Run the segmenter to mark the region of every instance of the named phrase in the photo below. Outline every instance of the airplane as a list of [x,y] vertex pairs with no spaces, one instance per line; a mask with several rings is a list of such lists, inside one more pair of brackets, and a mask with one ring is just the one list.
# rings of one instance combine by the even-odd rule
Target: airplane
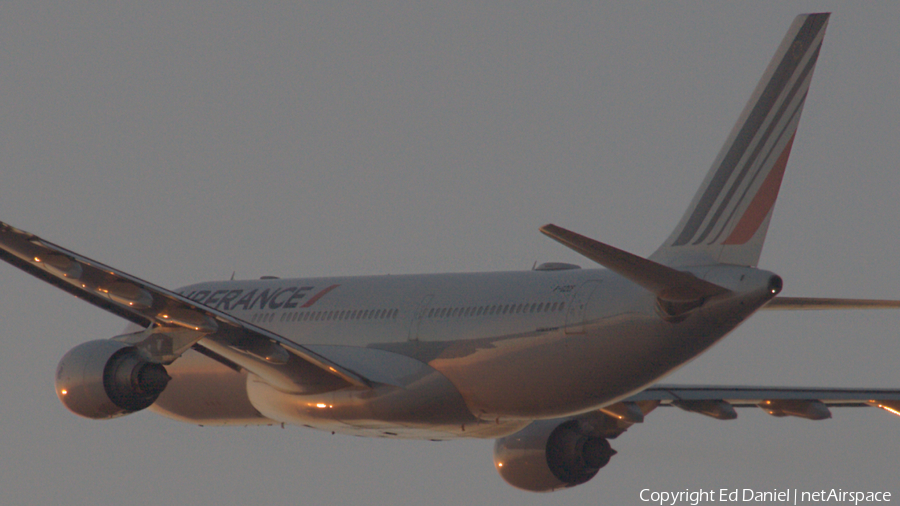
[[63,404],[76,414],[93,419],[114,418],[146,409],[176,420],[207,426],[289,424],[357,436],[435,440],[466,438],[495,439],[493,464],[505,482],[527,491],[544,492],[580,485],[594,477],[616,453],[608,443],[658,407],[673,407],[722,420],[737,418],[736,408],[757,407],[776,417],[830,418],[832,407],[878,407],[900,416],[900,389],[861,389],[659,384],[659,380],[700,355],[759,310],[899,308],[900,301],[781,296],[782,278],[757,266],[829,17],[827,13],[796,17],[680,222],[659,248],[648,257],[637,256],[552,224],[541,227],[541,232],[606,269],[585,269],[566,263],[546,263],[524,272],[470,273],[213,281],[167,290],[0,222],[0,258],[20,269],[130,322],[123,335],[83,343],[65,354],[56,369],[56,393]]

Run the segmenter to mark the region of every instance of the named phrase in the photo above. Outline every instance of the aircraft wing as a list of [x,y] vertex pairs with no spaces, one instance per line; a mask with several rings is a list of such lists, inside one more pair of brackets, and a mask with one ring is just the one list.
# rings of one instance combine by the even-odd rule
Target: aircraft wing
[[654,385],[622,402],[629,403],[653,402],[663,406],[676,406],[688,411],[696,412],[719,419],[736,419],[735,407],[760,407],[773,416],[794,416],[817,420],[831,417],[828,407],[878,407],[900,416],[900,389],[813,388],[706,385],[672,385],[661,384]]
[[289,390],[305,380],[333,386],[339,383],[370,387],[372,382],[355,372],[293,341],[222,312],[197,303],[180,295],[75,253],[0,221],[0,259],[5,261],[35,276],[92,304],[146,328],[144,332],[115,338],[144,348],[159,361],[167,364],[191,347],[228,365],[242,367]]
[[900,308],[900,300],[853,299],[831,298],[789,297],[784,297],[780,296],[771,300],[761,309],[770,310],[820,310],[843,309],[895,309]]

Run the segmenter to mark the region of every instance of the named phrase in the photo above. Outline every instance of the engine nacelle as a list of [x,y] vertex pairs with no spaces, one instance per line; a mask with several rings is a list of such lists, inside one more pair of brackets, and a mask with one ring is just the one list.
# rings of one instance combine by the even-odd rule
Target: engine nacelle
[[584,483],[594,477],[600,469],[607,464],[616,451],[611,448],[606,438],[592,434],[580,426],[576,419],[560,424],[559,420],[535,421],[515,434],[496,440],[494,450],[495,467],[506,482],[518,488],[535,492],[547,492]]
[[165,388],[170,378],[163,365],[145,360],[135,347],[117,341],[107,340],[98,340],[81,344],[66,353],[59,363],[56,375],[56,392],[62,403],[74,413],[91,419],[103,419],[117,417],[147,408],[154,402]]

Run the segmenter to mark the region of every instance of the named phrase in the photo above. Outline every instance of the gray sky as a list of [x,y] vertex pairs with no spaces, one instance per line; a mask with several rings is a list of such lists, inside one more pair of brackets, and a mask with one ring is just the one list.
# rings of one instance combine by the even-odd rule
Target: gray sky
[[[760,266],[783,275],[786,295],[900,298],[898,201],[900,150],[900,5],[896,2],[683,2],[660,3],[508,2],[470,9],[455,2],[289,3],[248,7],[236,2],[144,3],[4,2],[0,13],[0,219],[170,289],[201,280],[240,278],[529,269],[534,261],[590,263],[542,236],[537,228],[550,221],[639,254],[650,254],[676,224],[789,24],[798,12],[833,11]],[[635,504],[642,488],[662,490],[713,488],[888,490],[896,495],[897,418],[877,409],[837,410],[828,422],[774,418],[758,410],[742,410],[737,421],[722,422],[672,409],[659,409],[612,443],[620,453],[588,484],[549,496],[524,493],[507,486],[492,468],[492,441],[412,442],[361,439],[296,428],[198,428],[144,412],[107,422],[87,421],[67,412],[53,394],[53,375],[58,358],[80,342],[120,334],[126,323],[4,264],[0,266],[0,312],[3,349],[0,360],[0,504],[126,504]],[[822,386],[898,387],[899,315],[888,311],[760,314],[703,356],[668,378],[668,382]]]

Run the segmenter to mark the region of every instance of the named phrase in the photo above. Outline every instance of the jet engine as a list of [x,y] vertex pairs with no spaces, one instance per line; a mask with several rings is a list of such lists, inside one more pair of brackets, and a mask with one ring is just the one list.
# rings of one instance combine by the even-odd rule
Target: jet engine
[[494,450],[494,461],[496,469],[504,480],[517,488],[537,492],[547,492],[562,488],[572,487],[586,482],[595,476],[600,469],[607,464],[616,451],[611,448],[606,438],[596,434],[592,429],[575,419],[560,424],[559,420],[535,421],[520,432],[496,440]]
[[111,340],[96,340],[79,345],[69,351],[60,361],[56,373],[56,392],[62,403],[71,411],[87,418],[98,419],[113,418],[144,409],[154,403],[170,379],[163,365],[146,360],[136,348],[125,343]]

